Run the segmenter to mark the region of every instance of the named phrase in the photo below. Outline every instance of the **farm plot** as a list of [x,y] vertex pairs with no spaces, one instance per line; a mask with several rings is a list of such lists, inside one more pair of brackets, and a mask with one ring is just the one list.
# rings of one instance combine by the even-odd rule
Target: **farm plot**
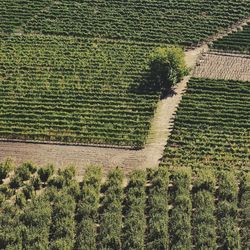
[[105,182],[100,168],[94,167],[88,168],[80,184],[74,178],[74,169],[69,167],[55,173],[52,165],[42,168],[38,168],[30,163],[26,163],[11,171],[11,165],[9,161],[0,165],[1,172],[0,181],[0,238],[1,246],[5,249],[32,246],[46,248],[50,246],[57,249],[61,246],[69,246],[76,249],[82,249],[87,246],[91,249],[100,249],[104,248],[117,249],[235,249],[249,249],[249,218],[247,217],[249,209],[249,173],[228,171],[199,170],[193,171],[189,168],[177,168],[171,171],[164,167],[149,171],[139,170],[133,171],[125,180],[124,173],[118,168],[114,169],[108,173]]
[[193,78],[189,81],[187,93],[183,97],[182,101],[177,111],[172,133],[167,143],[161,165],[177,167],[183,166],[197,168],[209,167],[216,168],[235,168],[250,169],[249,157],[250,141],[250,83],[232,80],[231,81],[221,80],[214,80]]
[[250,1],[218,0],[212,2],[208,0],[202,1],[190,1],[186,0],[180,1],[167,1],[163,0],[157,1],[112,1],[94,0],[76,1],[62,0],[60,1],[54,1],[49,7],[44,9],[31,19],[24,26],[24,31],[28,33],[36,33],[79,36],[90,37],[97,37],[130,40],[157,42],[162,42],[170,44],[175,44],[194,45],[219,31],[228,27],[243,18],[249,15],[250,9]]
[[53,2],[50,0],[27,0],[23,1],[17,0],[1,0],[0,3],[0,33],[3,33],[22,32],[26,22],[36,15],[37,14],[43,9],[44,9],[49,6],[49,3]]
[[250,24],[247,25],[242,28],[241,32],[239,29],[236,33],[236,31],[214,42],[213,43],[211,47],[213,49],[223,50],[228,51],[238,51],[242,53],[246,53],[250,54]]
[[194,77],[201,78],[219,79],[232,80],[250,81],[250,56],[246,55],[236,54],[210,52],[204,55],[203,55],[198,64],[195,68],[193,74]]
[[137,90],[147,69],[147,57],[153,48],[153,45],[144,46],[140,43],[116,42],[88,39],[79,39],[56,37],[32,36],[2,36],[0,44],[0,66],[1,70],[0,85],[0,137],[10,139],[17,139],[41,141],[59,141],[67,143],[102,144],[109,144],[123,146],[140,147],[144,144],[150,125],[150,121],[154,113],[154,109],[159,98],[159,93],[150,90],[146,93]]

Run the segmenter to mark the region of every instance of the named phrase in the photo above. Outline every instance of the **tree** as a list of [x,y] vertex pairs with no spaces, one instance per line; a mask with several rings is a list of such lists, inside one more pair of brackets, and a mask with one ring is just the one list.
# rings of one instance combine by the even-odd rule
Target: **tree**
[[185,63],[184,56],[185,58],[184,51],[179,47],[168,47],[164,48],[160,47],[157,48],[151,53],[149,61],[150,73],[150,83],[155,90],[160,90],[163,96],[167,94],[173,86],[181,80],[184,76],[188,74],[189,71]]
[[5,162],[0,164],[0,184],[2,184],[3,180],[4,179],[8,176],[9,172],[13,169],[13,162],[9,159],[8,158]]

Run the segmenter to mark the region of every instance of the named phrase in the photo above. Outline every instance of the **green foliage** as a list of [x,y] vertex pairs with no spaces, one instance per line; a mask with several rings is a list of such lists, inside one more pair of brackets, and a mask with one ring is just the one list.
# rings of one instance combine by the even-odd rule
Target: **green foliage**
[[173,207],[170,213],[170,231],[172,236],[171,239],[171,249],[190,249],[192,244],[191,237],[191,218],[192,206],[190,194],[191,177],[191,173],[190,169],[180,168],[174,170],[171,176],[171,180],[173,184],[173,198],[172,196]]
[[27,200],[25,194],[23,192],[19,192],[21,193],[16,194],[16,198],[15,203],[20,209],[22,209],[26,206],[27,202]]
[[80,199],[77,206],[77,222],[78,220],[77,232],[76,249],[85,249],[87,250],[96,249],[97,228],[96,226],[98,215],[99,200],[101,184],[102,172],[100,167],[89,167],[86,171],[83,179],[81,192]]
[[147,242],[146,248],[151,250],[158,249],[166,250],[169,249],[169,245],[168,222],[168,194],[169,178],[169,174],[167,168],[160,168],[152,175],[151,180],[152,185],[149,189],[148,206],[149,209],[148,214],[148,231],[146,240]]
[[54,174],[54,166],[52,165],[48,165],[47,167],[43,168],[39,168],[38,172],[39,178],[40,176],[41,181],[45,183],[49,178],[50,177]]
[[29,184],[27,184],[23,187],[22,191],[25,196],[27,200],[30,199],[32,199],[35,193],[33,192],[35,191],[33,186]]
[[160,89],[163,95],[167,94],[172,87],[181,80],[184,76],[188,74],[188,70],[184,61],[185,56],[184,52],[181,48],[177,47],[168,47],[164,48],[157,48],[150,56],[149,62],[150,74],[150,81],[158,91]]
[[190,167],[193,169],[209,168],[224,169],[246,169],[249,164],[249,149],[248,145],[249,141],[249,96],[250,86],[249,82],[231,80],[214,80],[210,79],[190,78],[187,90],[183,96],[175,117],[173,130],[168,140],[162,160],[161,165],[168,167]]
[[102,201],[102,212],[100,216],[99,243],[99,248],[102,249],[117,249],[117,250],[121,249],[122,245],[122,203],[124,197],[122,183],[123,185],[123,178],[124,178],[122,170],[119,167],[109,172],[108,179],[105,184],[103,190],[104,188],[104,197]]
[[240,201],[241,215],[240,213],[241,219],[241,224],[240,222],[241,230],[241,240],[242,244],[241,245],[242,249],[249,249],[250,247],[250,236],[249,238],[250,232],[250,173],[248,172],[249,173],[245,173],[241,181],[240,190],[241,195],[240,196]]
[[23,249],[48,249],[49,239],[49,230],[51,222],[51,207],[49,201],[43,196],[38,196],[25,208],[24,212],[21,217],[21,222],[24,226],[22,232],[23,242],[22,240]]
[[57,175],[59,176],[52,176],[48,181],[48,187],[56,187],[58,189],[62,189],[64,187],[65,183],[64,177],[61,175]]
[[42,185],[41,179],[40,179],[39,175],[37,176],[33,176],[31,179],[31,185],[35,188],[33,189],[37,190],[41,189]]
[[[141,92],[135,91],[146,73],[147,64],[146,59],[152,50],[157,45],[131,42],[127,41],[104,41],[92,38],[84,38],[31,35],[20,35],[7,36],[0,35],[0,59],[1,71],[4,75],[9,76],[0,81],[0,104],[3,110],[0,134],[1,138],[39,141],[57,141],[72,144],[105,144],[131,148],[141,148],[145,143],[159,95],[154,91]],[[38,70],[30,74],[30,67],[34,67]],[[16,89],[18,81],[18,94],[12,89]],[[15,65],[16,72],[10,65]],[[46,69],[41,65],[47,65]]]
[[1,185],[3,181],[6,177],[7,178],[8,175],[11,170],[13,170],[13,163],[11,159],[7,159],[5,162],[1,163],[0,164],[0,183]]
[[219,244],[225,249],[241,249],[240,244],[240,236],[238,227],[237,222],[238,213],[237,209],[238,197],[238,186],[236,177],[234,172],[222,171],[219,175],[218,203],[217,218],[218,216],[218,224]]
[[25,181],[30,179],[31,175],[35,173],[36,172],[36,168],[32,163],[28,162],[27,163],[23,163],[22,165],[17,168],[16,168],[15,172],[16,176],[19,176],[22,181]]
[[75,176],[76,171],[74,166],[69,166],[62,170],[60,169],[58,170],[58,174],[64,177],[65,183],[67,186]]
[[145,191],[146,175],[145,171],[138,170],[131,173],[129,178],[129,182],[125,192],[126,192],[126,198],[124,201],[124,214],[123,239],[123,243],[122,245],[123,249],[144,249],[144,236],[146,228],[146,219],[145,215],[146,203],[146,195]]
[[52,211],[52,221],[50,229],[50,248],[55,250],[64,249],[73,249],[75,241],[74,237],[75,235],[75,222],[74,218],[76,205],[75,200],[68,194],[63,190],[56,194],[53,198]]
[[211,47],[214,49],[224,50],[228,52],[233,51],[237,51],[241,53],[250,53],[250,25],[248,24],[248,25],[243,27],[243,30],[239,30],[235,31],[227,36],[224,36],[224,37],[213,42],[213,43]]
[[10,205],[6,204],[8,205],[3,205],[1,206],[0,217],[0,248],[3,249],[22,249],[22,234],[21,229],[22,231],[22,225],[20,222],[20,216],[21,212],[20,211],[16,206]]
[[22,185],[23,187],[23,182],[21,177],[18,175],[13,176],[10,180],[10,181],[9,185],[11,189],[17,189],[21,187]]
[[3,193],[6,198],[7,198],[11,197],[14,193],[15,192],[14,190],[10,188],[8,184],[1,184],[0,187],[0,192],[2,195]]

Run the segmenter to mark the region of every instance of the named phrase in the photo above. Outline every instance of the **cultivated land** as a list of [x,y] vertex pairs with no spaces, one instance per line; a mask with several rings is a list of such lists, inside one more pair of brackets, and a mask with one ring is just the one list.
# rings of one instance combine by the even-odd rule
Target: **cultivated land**
[[[221,40],[217,44],[227,44],[219,54],[207,52],[208,46],[204,45],[196,49],[186,52],[187,65],[195,70],[175,87],[176,94],[158,102],[160,93],[139,88],[148,75],[147,57],[154,48],[172,43],[189,46],[211,42],[245,23],[250,12],[250,1],[215,0],[193,1],[135,0],[128,1],[52,0],[2,0],[0,6],[0,133],[6,139],[0,143],[0,249],[51,249],[55,250],[134,249],[159,250],[166,249],[227,249],[240,250],[250,249],[249,193],[250,175],[249,157],[250,153],[250,97],[249,60],[247,56],[238,54],[249,51],[248,27],[242,32]],[[6,142],[13,139],[42,141],[60,143],[96,144],[95,147]],[[97,147],[98,144],[107,144],[118,147],[141,148],[147,142],[141,151]],[[18,166],[13,166],[11,161],[2,162],[5,157],[13,157]],[[225,54],[228,50],[238,50],[237,55]],[[51,163],[64,169],[55,171]],[[21,162],[32,159],[36,165]],[[102,167],[85,167],[96,164]],[[109,169],[118,165],[124,168]],[[43,167],[37,170],[37,163]],[[69,167],[72,163],[78,168]]]
[[238,54],[234,54],[219,52],[212,52],[214,51],[203,54],[195,68],[193,75],[195,77],[215,79],[236,80],[246,81],[250,81],[250,55]]
[[183,98],[176,114],[173,129],[165,150],[161,165],[176,167],[187,167],[200,168],[207,167],[225,169],[235,168],[244,169],[250,169],[249,155],[250,143],[249,125],[250,119],[250,83],[246,82],[231,80],[216,80],[197,78],[193,78],[189,81],[187,91]]
[[[124,176],[120,169],[111,170],[104,183],[100,168],[91,168],[86,171],[81,186],[73,179],[74,173],[70,167],[54,175],[51,168],[36,171],[33,165],[26,164],[7,175],[0,186],[6,200],[0,211],[0,238],[1,246],[5,248],[19,247],[42,249],[47,248],[58,249],[62,246],[67,246],[67,249],[85,249],[86,245],[93,249],[153,249],[248,249],[249,243],[249,184],[250,173],[238,175],[233,171],[192,170],[188,168],[179,168],[169,171],[166,167],[148,171],[134,171],[125,183]],[[11,203],[15,203],[15,206],[7,206]]]
[[248,20],[248,24],[247,24],[239,30],[233,32],[227,36],[224,37],[214,42],[211,47],[213,49],[215,49],[227,51],[236,51],[249,54],[250,52],[250,20]]
[[146,139],[156,104],[159,99],[159,93],[149,89],[143,91],[140,87],[148,74],[147,63],[147,58],[154,48],[154,45],[129,42],[104,41],[96,39],[78,39],[62,37],[28,35],[14,36],[1,36],[0,45],[0,65],[1,69],[0,88],[1,103],[0,124],[0,138],[42,141],[55,141],[67,143],[96,144],[103,144],[134,147],[142,147]]
[[[0,142],[0,160],[2,161],[8,157],[12,158],[17,164],[30,160],[37,164],[44,165],[48,164],[52,162],[57,168],[66,166],[72,164],[76,166],[78,175],[82,175],[88,165],[93,164],[103,166],[106,173],[111,168],[117,166],[121,166],[127,174],[136,167],[137,168],[149,168],[156,167],[159,163],[159,161],[162,156],[167,139],[171,131],[171,126],[174,114],[181,99],[182,95],[186,88],[187,83],[190,77],[187,77],[178,84],[174,90],[176,94],[159,101],[156,110],[148,136],[145,148],[139,151],[119,149],[87,146],[81,147],[77,146],[55,145],[20,143]],[[197,58],[199,58],[201,53],[207,50],[208,46],[203,46],[196,49],[185,52],[185,60],[188,67],[193,68],[196,64]]]

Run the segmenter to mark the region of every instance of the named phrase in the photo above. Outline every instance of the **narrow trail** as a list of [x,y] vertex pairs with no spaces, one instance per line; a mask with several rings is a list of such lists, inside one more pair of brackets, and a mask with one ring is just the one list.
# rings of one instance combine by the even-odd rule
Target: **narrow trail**
[[[162,156],[169,135],[171,131],[171,126],[174,115],[182,96],[186,89],[187,83],[191,76],[191,74],[184,78],[175,88],[176,94],[159,101],[149,134],[147,143],[144,149],[136,151],[132,150],[93,147],[83,146],[51,145],[41,144],[4,142],[0,142],[0,162],[9,157],[14,159],[17,165],[25,161],[31,161],[42,166],[47,164],[52,163],[58,168],[66,166],[71,164],[76,166],[78,175],[81,176],[88,165],[99,165],[103,166],[105,172],[116,166],[121,166],[124,170],[127,173],[136,168],[141,168],[154,167],[158,166],[159,160]],[[204,45],[195,49],[185,53],[185,57],[188,67],[194,68],[199,57],[202,53],[208,50],[208,46]]]

